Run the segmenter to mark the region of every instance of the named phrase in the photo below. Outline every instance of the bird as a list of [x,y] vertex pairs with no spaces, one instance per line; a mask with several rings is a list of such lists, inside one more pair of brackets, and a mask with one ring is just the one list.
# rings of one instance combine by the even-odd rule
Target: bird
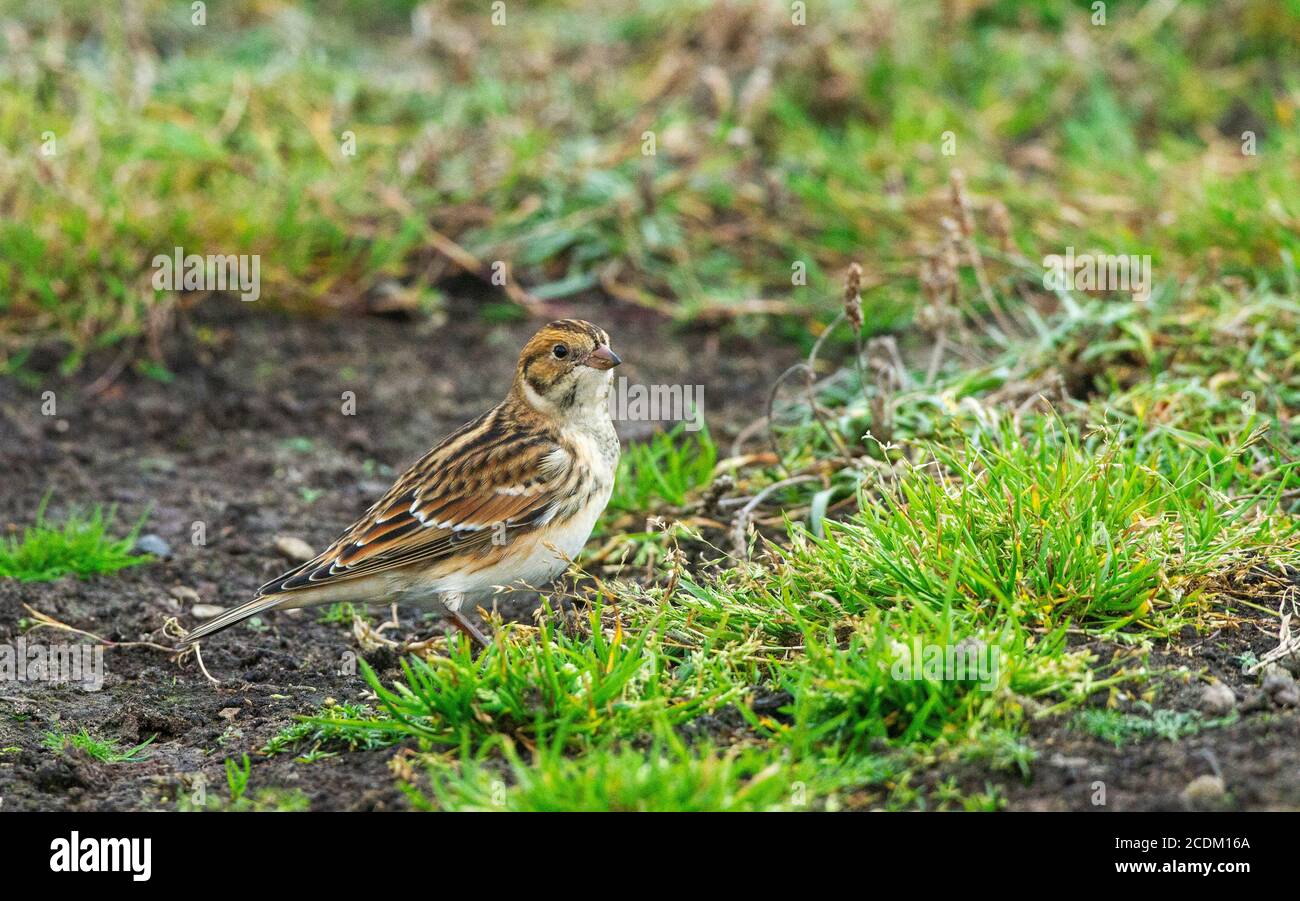
[[187,634],[186,646],[263,612],[345,601],[370,604],[406,602],[435,607],[440,601],[453,624],[484,647],[491,642],[464,614],[464,604],[480,600],[505,585],[543,586],[564,571],[586,543],[612,492],[621,448],[607,405],[615,368],[623,361],[611,348],[608,333],[584,320],[564,319],[545,324],[522,348],[510,389],[502,402],[450,434],[407,469],[371,507],[319,555],[264,584],[252,599],[209,620]]

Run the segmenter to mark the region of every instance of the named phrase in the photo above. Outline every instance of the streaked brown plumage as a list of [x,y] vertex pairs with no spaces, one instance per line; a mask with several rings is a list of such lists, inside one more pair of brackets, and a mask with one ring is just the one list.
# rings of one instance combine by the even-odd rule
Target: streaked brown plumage
[[560,573],[585,542],[612,489],[619,448],[606,405],[613,367],[619,364],[605,332],[582,320],[559,320],[541,329],[522,350],[511,390],[502,403],[445,438],[404,473],[376,503],[320,555],[264,585],[254,599],[203,624],[186,638],[190,643],[264,611],[346,600],[371,603],[442,598],[458,625],[483,640],[459,612],[461,602],[490,594],[496,586],[520,581],[538,586]]

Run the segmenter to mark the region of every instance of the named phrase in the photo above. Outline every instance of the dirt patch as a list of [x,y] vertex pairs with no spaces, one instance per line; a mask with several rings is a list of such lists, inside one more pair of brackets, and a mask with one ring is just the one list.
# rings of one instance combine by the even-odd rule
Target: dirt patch
[[[1026,742],[1038,754],[1027,780],[1012,772],[990,773],[987,765],[942,767],[928,781],[932,785],[951,777],[969,793],[995,786],[1011,810],[1291,810],[1300,807],[1300,711],[1263,695],[1258,675],[1245,675],[1241,661],[1248,655],[1258,658],[1277,646],[1277,621],[1250,608],[1226,606],[1224,612],[1231,615],[1230,626],[1203,636],[1189,628],[1174,642],[1158,645],[1144,659],[1151,676],[1140,699],[1126,698],[1111,704],[1105,691],[1093,697],[1090,708],[1150,718],[1153,713],[1200,716],[1201,726],[1178,738],[1155,736],[1127,739],[1120,744],[1088,732],[1075,714],[1032,722]],[[1223,716],[1203,709],[1202,697],[1209,682],[1218,681],[1232,690],[1237,700],[1235,710]],[[1215,777],[1222,781],[1222,795],[1187,790],[1200,777]],[[1109,660],[1115,646],[1094,645],[1101,660]]]

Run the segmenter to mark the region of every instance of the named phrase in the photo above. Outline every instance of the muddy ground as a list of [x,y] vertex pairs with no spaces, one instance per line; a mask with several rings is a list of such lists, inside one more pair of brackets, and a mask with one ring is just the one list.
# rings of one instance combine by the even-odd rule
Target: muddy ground
[[[40,377],[31,383],[0,379],[0,529],[27,526],[47,492],[55,518],[74,505],[116,504],[123,525],[150,511],[145,530],[167,541],[171,558],[104,576],[27,585],[0,579],[0,642],[15,643],[26,604],[65,623],[114,641],[158,640],[170,616],[191,627],[194,602],[231,607],[289,565],[274,549],[275,536],[294,535],[319,550],[386,488],[393,476],[443,434],[497,401],[508,384],[517,351],[537,323],[486,325],[465,299],[453,303],[445,319],[421,323],[360,316],[320,321],[284,318],[237,303],[213,301],[198,307],[167,354],[174,379],[167,384],[129,370],[112,379],[113,357],[95,360],[73,381],[57,376],[58,353],[37,353],[26,365]],[[204,660],[219,684],[149,648],[110,648],[102,691],[22,682],[0,683],[0,810],[77,809],[174,809],[200,772],[216,793],[225,794],[224,760],[248,753],[254,759],[250,788],[296,789],[317,809],[406,809],[390,768],[393,749],[347,753],[310,763],[256,753],[276,733],[329,698],[357,702],[366,689],[360,676],[338,674],[357,645],[345,624],[325,624],[311,611],[268,615],[260,631],[240,626],[205,643]],[[1119,749],[1055,722],[1034,727],[1031,742],[1040,753],[1029,780],[976,763],[946,766],[925,781],[953,777],[968,791],[996,785],[1011,809],[1094,809],[1095,781],[1107,783],[1107,809],[1179,809],[1187,783],[1218,768],[1228,794],[1210,807],[1300,807],[1300,714],[1265,704],[1231,725],[1174,742],[1151,739]],[[704,384],[707,416],[715,435],[724,440],[761,413],[771,381],[797,357],[797,349],[671,331],[650,315],[599,304],[574,304],[564,312],[592,319],[611,331],[630,381]],[[1187,649],[1156,655],[1159,662],[1221,677],[1245,700],[1253,690],[1234,659],[1248,648],[1263,654],[1277,639],[1250,624],[1212,636],[1188,636]],[[155,736],[146,760],[104,765],[71,748],[61,755],[42,746],[46,731],[82,729],[130,746]],[[1194,679],[1166,681],[1159,706],[1194,709],[1202,688]],[[404,635],[429,635],[439,625],[413,610],[402,610]],[[42,391],[56,391],[57,416],[41,415]],[[648,424],[622,424],[623,440],[644,437]],[[529,616],[528,597],[502,611],[509,617]],[[345,391],[356,393],[356,415],[341,413]],[[207,531],[205,545],[190,541],[196,521]],[[370,660],[381,670],[392,670],[391,653]],[[59,640],[44,630],[29,634],[29,642]]]

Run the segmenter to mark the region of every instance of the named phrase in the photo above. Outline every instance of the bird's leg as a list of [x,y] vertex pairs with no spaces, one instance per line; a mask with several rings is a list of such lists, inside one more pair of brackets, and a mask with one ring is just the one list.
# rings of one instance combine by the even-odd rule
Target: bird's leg
[[491,644],[490,640],[466,617],[457,609],[448,607],[447,611],[453,625],[475,641],[482,647],[486,648]]
[[[491,640],[458,610],[464,602],[463,597],[451,593],[442,598],[444,612],[452,625],[468,636],[480,646],[485,648],[491,645]],[[433,648],[436,637],[418,641],[408,640],[399,645],[402,653],[411,652],[421,654]],[[388,627],[392,623],[386,623],[381,628]]]
[[445,609],[453,625],[480,645],[485,648],[492,643],[460,610],[466,601],[463,595],[455,594],[445,595],[443,601]]
[[400,629],[400,621],[398,615],[398,604],[394,601],[390,606],[390,619],[381,623],[374,629],[375,634],[380,635],[388,629]]
[[[457,610],[447,607],[446,612],[452,625],[465,634],[483,648],[489,647],[492,641],[466,617]],[[403,643],[399,649],[404,653],[417,653],[421,654],[433,647],[434,637],[421,641],[408,641]]]

